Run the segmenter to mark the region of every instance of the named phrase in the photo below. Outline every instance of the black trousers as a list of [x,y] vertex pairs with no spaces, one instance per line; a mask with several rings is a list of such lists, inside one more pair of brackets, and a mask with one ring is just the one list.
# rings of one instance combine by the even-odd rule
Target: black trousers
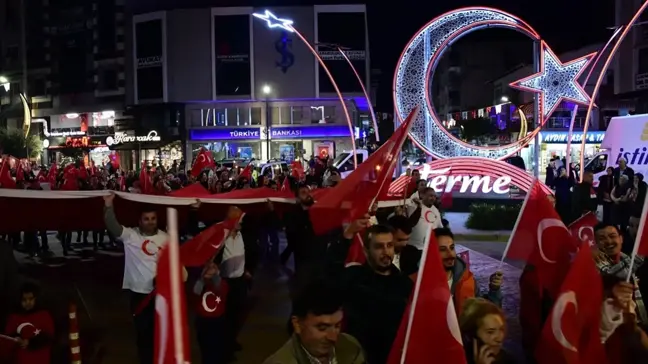
[[[134,325],[136,330],[136,343],[138,351],[139,364],[153,364],[154,360],[154,335],[155,313],[154,303],[156,299],[151,299],[147,306],[138,314],[133,316]],[[133,313],[137,310],[141,302],[149,295],[128,291],[130,295],[130,304],[131,312]]]
[[224,343],[225,335],[224,331],[225,327],[225,316],[214,318],[209,318],[197,316],[195,320],[196,333],[202,360],[202,364],[217,364],[226,363],[226,358],[224,356]]
[[228,291],[225,314],[224,331],[224,335],[223,339],[226,356],[232,355],[237,347],[237,337],[241,327],[242,327],[243,314],[245,313],[248,284],[245,278],[242,277],[238,278],[224,278],[228,285]]

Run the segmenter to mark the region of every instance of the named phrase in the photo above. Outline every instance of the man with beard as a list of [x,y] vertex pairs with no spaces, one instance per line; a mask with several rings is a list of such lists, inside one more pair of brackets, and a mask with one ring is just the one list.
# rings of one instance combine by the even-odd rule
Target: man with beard
[[375,225],[368,228],[364,243],[367,260],[366,264],[359,266],[353,266],[346,268],[343,275],[342,284],[345,299],[344,306],[344,311],[347,316],[347,333],[358,339],[365,351],[368,364],[384,364],[387,359],[413,286],[413,282],[406,276],[402,275],[396,267],[392,264],[394,256],[394,233],[391,227],[383,225]]
[[[428,238],[427,236],[430,227],[434,228],[442,228],[443,224],[440,213],[435,205],[436,199],[436,192],[433,188],[423,186],[418,193],[418,198],[412,198],[413,205],[408,206],[408,215],[413,228],[409,243],[418,249],[422,250]],[[424,183],[419,184],[424,186]]]
[[452,295],[454,300],[454,305],[458,313],[460,313],[465,301],[471,298],[483,296],[482,297],[500,306],[502,302],[502,294],[500,289],[502,282],[502,272],[496,272],[490,276],[488,293],[481,295],[479,287],[472,273],[468,268],[466,262],[457,256],[455,249],[454,236],[452,232],[446,228],[436,228],[434,232],[438,245],[439,252],[447,275],[448,283]]
[[408,276],[417,272],[420,260],[422,256],[422,251],[413,246],[408,244],[412,228],[409,219],[404,216],[396,215],[388,219],[388,223],[394,230],[394,247],[395,253],[393,263],[401,272],[404,275]]

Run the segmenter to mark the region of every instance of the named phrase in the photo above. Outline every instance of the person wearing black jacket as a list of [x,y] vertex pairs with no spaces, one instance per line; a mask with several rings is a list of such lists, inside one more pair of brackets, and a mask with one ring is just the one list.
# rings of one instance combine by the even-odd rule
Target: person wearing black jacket
[[387,360],[392,344],[394,340],[413,287],[413,281],[401,273],[392,263],[394,255],[393,234],[391,227],[383,225],[374,225],[368,229],[364,244],[367,260],[366,264],[353,266],[344,269],[341,287],[344,297],[344,311],[347,318],[346,332],[357,339],[365,350],[367,362],[374,364],[384,364]]
[[618,165],[619,166],[614,169],[614,180],[615,186],[619,185],[619,178],[621,175],[625,175],[629,178],[627,179],[632,182],[634,178],[635,173],[633,169],[627,166],[627,161],[626,159],[622,157],[617,161]]
[[583,181],[573,187],[573,191],[572,198],[573,198],[572,205],[573,212],[570,221],[564,221],[567,226],[569,224],[583,215],[589,212],[596,214],[598,206],[598,197],[593,185],[593,173],[590,171],[585,171],[583,175]]
[[393,263],[400,270],[402,274],[408,276],[417,272],[422,255],[422,251],[412,245],[408,244],[410,235],[412,231],[412,225],[409,219],[404,216],[394,215],[388,221],[388,225],[394,229],[393,235],[394,237],[394,246],[395,254]]
[[609,166],[606,170],[606,175],[599,177],[599,183],[597,191],[599,202],[603,207],[603,221],[608,223],[612,223],[612,206],[613,204],[610,196],[615,185],[614,178],[614,168]]

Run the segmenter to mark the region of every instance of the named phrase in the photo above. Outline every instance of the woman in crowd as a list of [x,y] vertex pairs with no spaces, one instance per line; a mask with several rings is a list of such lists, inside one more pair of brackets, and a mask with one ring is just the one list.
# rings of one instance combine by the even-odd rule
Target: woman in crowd
[[463,337],[463,342],[466,352],[467,364],[515,364],[515,359],[503,350],[503,345],[506,334],[506,320],[501,308],[489,301],[481,298],[470,299],[466,302],[459,318],[459,324]]
[[625,175],[621,175],[619,178],[619,184],[613,188],[610,197],[614,204],[613,207],[614,224],[619,226],[621,231],[625,231],[627,227],[632,205],[631,195],[633,190],[633,184],[629,183],[629,178]]

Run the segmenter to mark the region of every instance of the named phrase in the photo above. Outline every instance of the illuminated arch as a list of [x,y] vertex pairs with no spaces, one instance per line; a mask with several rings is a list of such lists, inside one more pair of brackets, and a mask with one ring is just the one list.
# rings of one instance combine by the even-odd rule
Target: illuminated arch
[[449,45],[470,32],[488,27],[510,28],[526,35],[536,42],[541,38],[534,29],[521,19],[500,10],[483,7],[469,7],[455,10],[439,16],[424,26],[408,43],[399,60],[395,74],[393,88],[396,113],[399,118],[404,117],[411,108],[417,105],[426,105],[412,127],[410,137],[422,150],[436,158],[445,158],[465,156],[481,157],[503,159],[515,153],[525,145],[539,132],[539,127],[526,137],[509,145],[494,147],[482,147],[471,145],[460,140],[447,131],[442,125],[429,97],[430,79],[440,58]]
[[[459,175],[465,176],[470,175],[478,175],[487,176],[493,178],[498,178],[502,176],[509,176],[511,179],[511,184],[526,192],[530,191],[536,179],[523,170],[517,167],[503,161],[481,157],[455,157],[436,160],[428,163],[432,170],[441,170],[449,168],[448,176]],[[403,190],[409,182],[409,177],[403,175],[390,184],[389,194],[394,195],[402,195]],[[540,184],[544,192],[548,194],[553,194],[550,188],[541,182]],[[418,167],[415,169],[421,169],[424,167]]]

